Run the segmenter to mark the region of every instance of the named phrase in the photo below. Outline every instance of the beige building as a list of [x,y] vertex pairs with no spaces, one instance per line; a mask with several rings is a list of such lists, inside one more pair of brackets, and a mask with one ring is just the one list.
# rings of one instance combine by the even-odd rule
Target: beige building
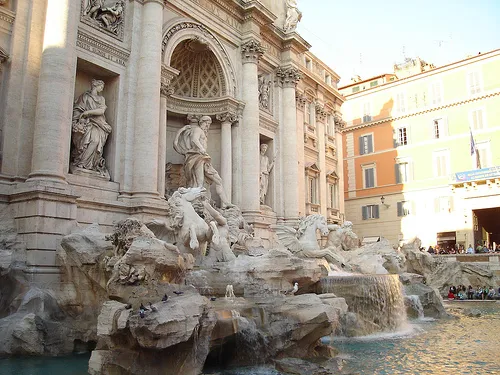
[[356,232],[363,237],[384,236],[394,244],[418,235],[426,246],[432,245],[451,246],[457,244],[467,246],[476,242],[500,243],[500,117],[500,49],[464,59],[442,67],[435,67],[418,59],[408,59],[402,64],[396,65],[394,75],[384,75],[365,80],[358,80],[340,89],[347,98],[342,108],[347,124],[343,132],[344,144],[344,193],[347,219],[353,221]]
[[[107,0],[103,3],[90,0],[4,1],[0,2],[0,115],[1,147],[0,202],[4,218],[13,219],[16,230],[26,247],[26,272],[34,282],[51,282],[59,277],[56,252],[62,237],[76,228],[99,222],[103,231],[109,231],[115,222],[130,216],[147,219],[164,215],[167,209],[165,195],[180,186],[182,157],[173,147],[177,132],[189,122],[196,127],[201,116],[211,116],[207,151],[230,201],[240,207],[246,219],[269,247],[274,243],[270,226],[277,223],[295,224],[300,216],[320,212],[336,223],[343,218],[343,206],[339,191],[343,174],[338,165],[342,158],[339,109],[343,100],[336,87],[339,77],[308,51],[310,45],[294,31],[301,11],[284,1],[154,0]],[[260,146],[267,144],[267,158],[276,162],[269,169],[268,186],[263,195],[260,189]],[[212,184],[212,198],[219,202],[218,193]]]

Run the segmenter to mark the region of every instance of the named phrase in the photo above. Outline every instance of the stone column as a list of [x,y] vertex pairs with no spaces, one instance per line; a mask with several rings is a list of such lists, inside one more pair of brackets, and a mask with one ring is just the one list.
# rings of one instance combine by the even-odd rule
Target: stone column
[[38,87],[31,172],[28,180],[48,180],[66,183],[66,175],[69,164],[69,157],[74,88],[76,69],[76,48],[77,28],[80,3],[73,0],[48,0],[46,14],[40,73]]
[[297,84],[301,77],[299,70],[290,66],[288,67],[282,67],[278,68],[276,75],[282,86],[282,100],[283,122],[281,125],[283,129],[282,136],[283,136],[282,143],[283,147],[281,153],[284,193],[283,197],[284,203],[284,221],[292,223],[298,221],[299,216],[298,177],[297,123],[296,104],[296,94],[295,89]]
[[170,86],[172,79],[180,72],[165,65],[162,65],[161,72],[160,102],[159,126],[158,149],[158,190],[160,197],[164,197],[165,191],[165,177],[166,155],[166,140],[167,118],[167,100],[169,96],[173,94],[173,88]]
[[242,97],[245,104],[243,112],[243,122],[241,130],[242,174],[242,195],[241,208],[243,212],[260,213],[259,183],[260,172],[259,165],[259,112],[258,89],[258,62],[264,51],[262,45],[257,41],[252,39],[241,46],[243,67],[242,71],[243,75],[243,88]]
[[221,159],[220,176],[221,176],[224,189],[228,198],[232,201],[232,146],[231,127],[233,123],[237,121],[237,116],[235,113],[227,112],[228,113],[217,114],[215,118],[221,122]]
[[164,4],[163,0],[144,0],[142,16],[140,48],[138,64],[138,72],[136,100],[136,109],[133,154],[134,163],[132,181],[132,198],[158,198],[158,148],[153,142],[159,138],[159,122],[160,100],[159,96],[161,77],[161,53],[163,10]]

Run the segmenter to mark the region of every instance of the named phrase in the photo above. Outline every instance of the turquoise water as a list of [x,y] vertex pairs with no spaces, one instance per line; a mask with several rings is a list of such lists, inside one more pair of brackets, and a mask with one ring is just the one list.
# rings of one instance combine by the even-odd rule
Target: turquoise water
[[[436,321],[427,319],[411,321],[405,331],[397,334],[381,334],[359,339],[350,339],[334,338],[332,344],[341,351],[340,355],[345,361],[343,370],[347,373],[365,375],[420,375],[424,374],[441,375],[480,375],[493,374],[500,375],[500,302],[482,302],[463,303],[457,302],[448,305],[466,308],[477,308],[483,315],[477,318],[463,316],[459,319],[443,320]],[[88,354],[78,356],[55,358],[22,358],[0,359],[0,375],[87,375]],[[273,369],[262,367],[247,367],[236,369],[209,372],[205,374],[230,375],[280,375]]]

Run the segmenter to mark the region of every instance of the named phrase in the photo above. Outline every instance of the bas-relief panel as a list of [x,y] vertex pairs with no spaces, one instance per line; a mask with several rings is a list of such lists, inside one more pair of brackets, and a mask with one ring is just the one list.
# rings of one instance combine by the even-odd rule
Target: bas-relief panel
[[122,41],[123,41],[125,12],[126,9],[125,0],[81,0],[81,22],[89,25],[97,29]]

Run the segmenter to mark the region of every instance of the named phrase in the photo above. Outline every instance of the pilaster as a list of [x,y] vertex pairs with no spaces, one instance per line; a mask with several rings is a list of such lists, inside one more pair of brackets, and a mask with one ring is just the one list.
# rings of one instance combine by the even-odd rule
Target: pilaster
[[251,39],[241,46],[243,68],[242,70],[244,82],[242,96],[245,106],[243,112],[243,122],[241,130],[242,172],[242,196],[241,207],[244,214],[258,213],[260,209],[259,186],[259,178],[260,174],[259,167],[259,114],[258,87],[258,64],[260,57],[264,54],[264,49],[259,41]]

